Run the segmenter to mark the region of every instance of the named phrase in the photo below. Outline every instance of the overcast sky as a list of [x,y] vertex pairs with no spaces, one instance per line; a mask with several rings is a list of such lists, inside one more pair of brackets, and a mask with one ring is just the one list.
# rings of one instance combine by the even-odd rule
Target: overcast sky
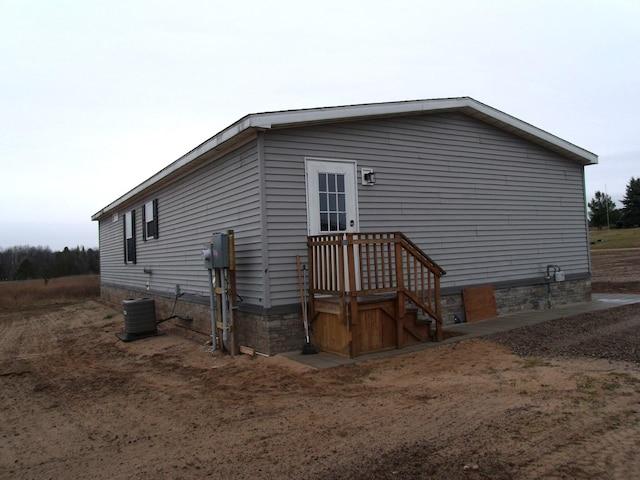
[[640,177],[640,1],[563,0],[331,1],[182,1],[0,0],[0,249],[16,245],[48,246],[54,250],[81,245],[91,249],[98,246],[98,225],[89,217],[211,136],[247,114],[267,111],[375,102],[470,96],[599,155],[599,165],[586,168],[587,200],[599,189],[619,201],[631,176]]

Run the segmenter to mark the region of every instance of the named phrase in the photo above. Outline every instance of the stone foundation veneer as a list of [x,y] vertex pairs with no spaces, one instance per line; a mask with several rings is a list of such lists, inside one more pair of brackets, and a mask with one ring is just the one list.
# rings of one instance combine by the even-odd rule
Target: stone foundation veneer
[[[494,288],[494,293],[498,315],[551,308],[566,304],[586,302],[591,300],[591,279],[581,279],[551,283],[551,306],[548,302],[547,284]],[[443,315],[443,325],[453,324],[455,315],[466,321],[461,290],[454,294],[442,295],[441,300]]]
[[[301,350],[305,340],[300,306],[291,306],[288,312],[267,315],[239,309],[234,310],[235,335],[236,345],[243,345],[253,348],[258,352],[270,355],[291,351]],[[498,315],[547,308],[547,284],[494,288],[494,292]],[[179,298],[174,313],[179,316],[193,318],[192,322],[173,318],[173,323],[211,337],[211,320],[209,304]],[[156,318],[160,320],[171,316],[175,298],[110,286],[101,285],[101,297],[106,301],[121,305],[125,299],[138,298],[151,298],[155,300]],[[555,283],[551,283],[551,308],[565,304],[585,302],[591,300],[591,283],[589,279],[581,279]],[[444,292],[441,298],[444,325],[454,324],[454,316],[458,315],[461,319],[465,319],[461,288],[458,292],[450,293]]]
[[[305,339],[300,306],[297,311],[270,315],[263,315],[240,310],[234,310],[234,329],[236,345],[241,345],[253,348],[258,352],[270,355],[302,349]],[[211,317],[209,304],[205,304],[180,298],[176,304],[174,314],[184,318],[192,318],[191,322],[177,318],[170,321],[178,325],[211,337]],[[124,300],[134,298],[151,298],[155,300],[156,316],[157,320],[168,318],[171,314],[174,306],[175,299],[150,293],[109,286],[101,285],[101,298],[108,302],[121,305]]]

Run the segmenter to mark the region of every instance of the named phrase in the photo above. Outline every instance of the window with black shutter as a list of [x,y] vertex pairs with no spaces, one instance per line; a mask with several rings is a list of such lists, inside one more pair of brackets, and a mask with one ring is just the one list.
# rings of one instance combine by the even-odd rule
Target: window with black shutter
[[145,241],[151,239],[158,238],[158,201],[156,198],[154,201],[148,202],[144,205],[142,210],[143,218],[143,240]]
[[126,212],[124,216],[124,253],[125,263],[136,263],[136,252],[135,229],[135,210]]

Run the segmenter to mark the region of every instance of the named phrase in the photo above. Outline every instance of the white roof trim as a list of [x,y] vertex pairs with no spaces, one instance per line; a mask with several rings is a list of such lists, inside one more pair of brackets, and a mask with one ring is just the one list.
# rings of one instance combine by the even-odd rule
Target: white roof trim
[[452,98],[366,104],[283,111],[250,114],[231,125],[186,154],[135,188],[92,216],[92,220],[97,220],[160,181],[170,176],[203,155],[210,152],[228,141],[238,138],[250,131],[318,123],[342,121],[364,118],[404,115],[451,110],[459,110],[558,152],[584,165],[598,164],[598,156],[592,153],[521,120],[468,97]]

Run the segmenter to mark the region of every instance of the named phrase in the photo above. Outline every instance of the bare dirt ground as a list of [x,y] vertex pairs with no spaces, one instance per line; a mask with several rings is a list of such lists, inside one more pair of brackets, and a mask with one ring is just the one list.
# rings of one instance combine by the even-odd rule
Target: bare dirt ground
[[640,248],[624,250],[604,250],[592,253],[592,265],[593,273],[592,288],[594,292],[607,293],[640,293]]
[[[469,340],[387,359],[317,372],[281,357],[223,357],[210,353],[202,338],[186,338],[168,324],[160,325],[163,335],[125,344],[114,337],[125,325],[120,309],[93,300],[81,303],[0,312],[0,478],[128,479],[271,478],[314,479],[532,479],[536,478],[625,479],[640,478],[640,304],[546,323],[489,338]],[[640,253],[594,254],[597,289],[640,292]]]

